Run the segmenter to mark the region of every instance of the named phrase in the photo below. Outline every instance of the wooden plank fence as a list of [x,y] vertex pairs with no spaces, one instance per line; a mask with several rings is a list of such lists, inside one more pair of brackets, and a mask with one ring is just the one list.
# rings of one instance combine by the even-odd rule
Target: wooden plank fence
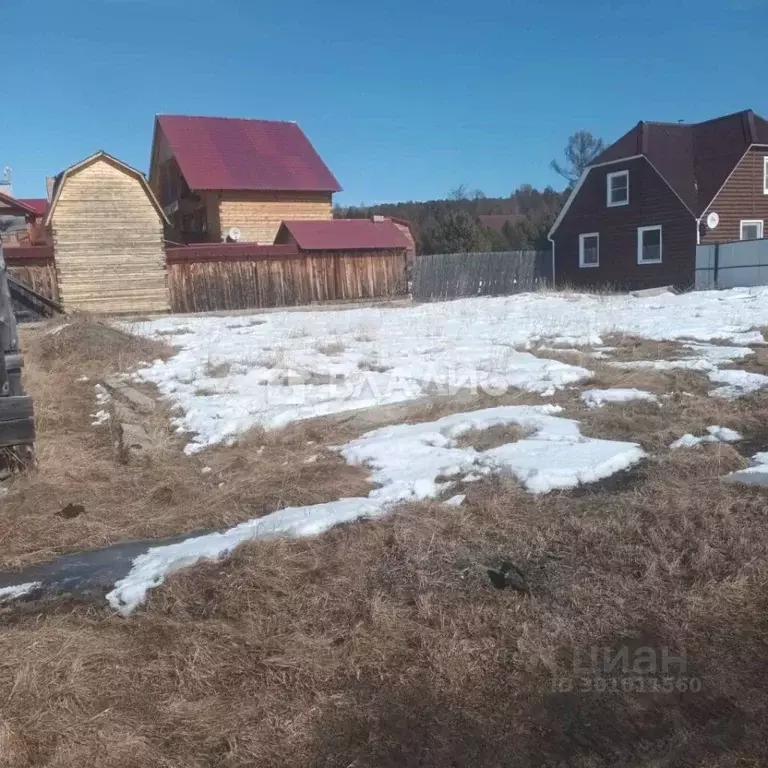
[[511,251],[507,252],[482,252],[422,255],[414,262],[412,292],[414,299],[424,301],[476,296],[497,296],[529,291],[551,284],[551,253],[543,251]]
[[301,252],[291,245],[268,246],[203,244],[199,246],[190,246],[166,249],[169,292],[172,312],[195,312],[302,305],[316,302],[382,298],[404,295],[406,291],[404,251]]
[[35,435],[32,398],[24,395],[21,378],[21,356],[19,352],[18,333],[12,305],[2,244],[0,244],[0,342],[2,354],[0,354],[0,448],[14,448],[12,456],[5,454],[0,462],[0,471],[6,471],[14,465],[28,465],[34,461],[33,447]]

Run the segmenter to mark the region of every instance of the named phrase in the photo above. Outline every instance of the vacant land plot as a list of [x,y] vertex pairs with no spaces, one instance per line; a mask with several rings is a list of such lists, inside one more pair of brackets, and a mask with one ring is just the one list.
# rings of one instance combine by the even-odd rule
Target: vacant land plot
[[[579,423],[582,436],[637,443],[647,458],[597,483],[532,495],[519,476],[457,474],[433,499],[401,504],[388,515],[335,527],[319,537],[254,541],[239,548],[233,557],[176,573],[127,619],[115,615],[98,599],[2,604],[0,640],[0,765],[295,766],[756,766],[766,764],[768,585],[768,492],[723,480],[768,446],[768,388],[733,397],[714,397],[710,372],[737,369],[768,376],[757,333],[746,319],[731,318],[730,340],[758,352],[729,360],[726,345],[715,351],[638,340],[634,326],[613,338],[567,343],[537,342],[535,360],[556,359],[591,373],[547,395],[513,388],[503,394],[469,391],[397,408],[293,424],[278,432],[252,431],[187,456],[182,451],[190,436],[169,430],[170,410],[147,417],[158,447],[151,461],[124,464],[115,456],[108,425],[94,425],[94,382],[103,369],[128,369],[140,360],[179,358],[196,371],[190,341],[181,350],[117,335],[99,353],[91,323],[27,338],[27,385],[39,404],[39,474],[14,480],[0,511],[6,517],[1,552],[7,563],[32,561],[87,545],[231,525],[282,508],[368,494],[369,469],[349,466],[334,449],[375,427],[403,422],[423,423],[495,405],[553,404]],[[466,450],[491,451],[532,438],[530,427],[504,425],[466,431],[454,441]],[[737,430],[742,439],[671,450],[669,444],[686,434],[705,436],[713,425]],[[652,392],[659,402],[630,400],[598,406],[582,392],[618,388]],[[698,360],[705,366],[623,368],[615,363]],[[226,381],[234,374],[213,354],[201,376]],[[86,510],[72,519],[53,514],[75,500]],[[332,354],[348,355],[355,341],[347,337]]]

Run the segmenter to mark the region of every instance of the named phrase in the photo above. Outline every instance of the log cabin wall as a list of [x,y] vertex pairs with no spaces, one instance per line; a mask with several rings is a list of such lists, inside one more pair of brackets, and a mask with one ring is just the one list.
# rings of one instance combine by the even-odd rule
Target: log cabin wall
[[161,312],[170,309],[166,278],[163,221],[146,188],[135,173],[102,155],[69,170],[62,177],[51,219],[60,300],[66,309],[78,309],[101,313],[130,313]]
[[[241,241],[262,244],[272,244],[283,220],[332,220],[332,196],[330,192],[241,191],[224,191],[219,193],[219,221],[214,223],[209,220],[210,240],[223,240],[231,228],[236,227],[241,231]],[[218,232],[214,231],[217,223],[219,228]]]
[[301,252],[293,245],[269,246],[224,244],[168,248],[167,253],[170,296],[172,312],[195,312],[306,305],[316,302],[384,298],[406,294],[407,288],[405,274],[405,250],[373,251]]

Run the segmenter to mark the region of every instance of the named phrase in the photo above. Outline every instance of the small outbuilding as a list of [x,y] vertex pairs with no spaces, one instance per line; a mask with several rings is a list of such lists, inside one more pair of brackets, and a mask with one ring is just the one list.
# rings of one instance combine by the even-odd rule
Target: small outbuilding
[[63,171],[56,179],[46,225],[51,228],[60,301],[66,309],[78,309],[101,313],[142,313],[165,312],[170,309],[164,249],[164,228],[169,223],[142,173],[104,152],[100,151]]

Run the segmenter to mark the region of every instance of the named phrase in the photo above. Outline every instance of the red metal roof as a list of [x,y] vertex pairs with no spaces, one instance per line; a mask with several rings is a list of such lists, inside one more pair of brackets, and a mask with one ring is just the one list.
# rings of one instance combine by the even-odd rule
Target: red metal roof
[[176,159],[190,190],[266,190],[336,192],[343,189],[297,124],[290,122],[228,118],[157,115],[157,123]]
[[18,199],[17,197],[18,202],[22,203],[35,211],[38,216],[46,216],[50,204],[46,198],[30,198]]
[[407,249],[410,244],[405,236],[391,220],[375,221],[368,219],[336,219],[324,221],[283,221],[277,240],[278,242],[286,230],[292,236],[302,250],[376,250]]
[[36,210],[25,202],[12,197],[3,193],[0,193],[0,203],[3,207],[2,214],[16,216],[31,215],[36,216],[37,214]]

